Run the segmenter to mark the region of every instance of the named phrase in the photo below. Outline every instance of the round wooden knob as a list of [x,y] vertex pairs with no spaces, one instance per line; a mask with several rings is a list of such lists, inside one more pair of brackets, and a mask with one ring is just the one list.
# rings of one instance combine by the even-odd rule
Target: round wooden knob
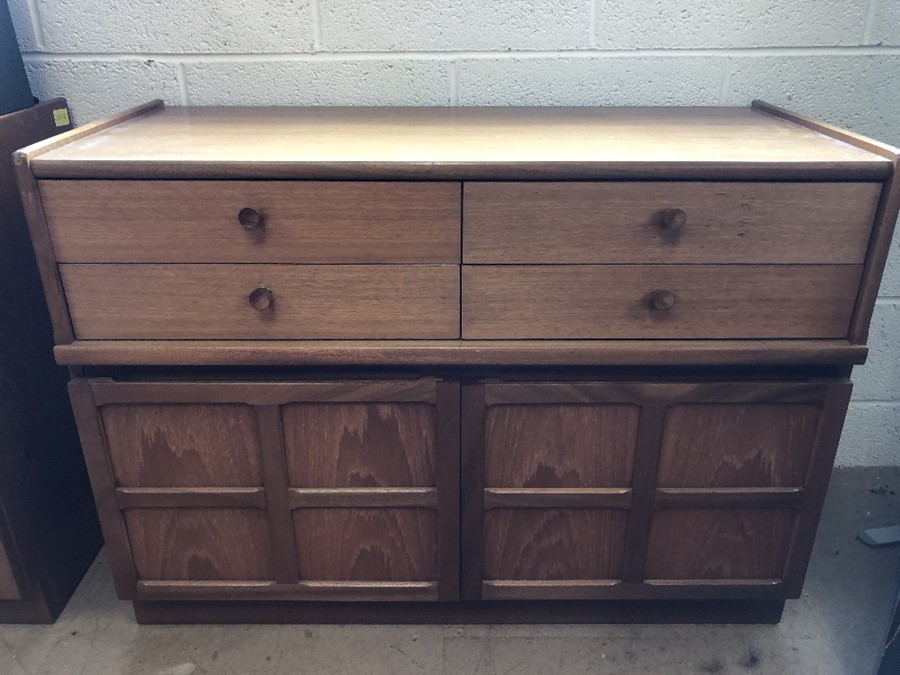
[[274,310],[275,299],[274,294],[271,290],[265,287],[258,287],[250,293],[248,299],[252,307],[260,311],[270,311]]
[[671,309],[674,305],[676,301],[675,295],[671,291],[665,290],[655,290],[650,297],[650,304],[653,310],[666,311]]
[[668,231],[673,233],[678,232],[685,226],[687,217],[684,210],[676,208],[666,210],[663,219],[663,228]]
[[261,213],[254,208],[242,208],[238,214],[238,221],[246,230],[255,230],[264,227],[264,219]]

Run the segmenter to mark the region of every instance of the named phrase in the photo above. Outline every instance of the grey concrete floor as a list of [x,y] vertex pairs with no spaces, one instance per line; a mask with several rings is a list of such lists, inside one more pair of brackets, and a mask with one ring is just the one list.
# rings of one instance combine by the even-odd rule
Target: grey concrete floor
[[782,622],[776,626],[699,625],[431,626],[137,626],[128,603],[116,600],[105,558],[102,553],[55,626],[0,626],[0,675],[43,674],[157,674],[161,675],[287,673],[432,673],[461,674],[638,673],[645,674],[717,673],[869,675],[874,672],[895,600],[900,572],[900,546],[872,550],[855,539],[860,529],[900,522],[900,469],[847,469],[835,471],[802,599],[788,602]]

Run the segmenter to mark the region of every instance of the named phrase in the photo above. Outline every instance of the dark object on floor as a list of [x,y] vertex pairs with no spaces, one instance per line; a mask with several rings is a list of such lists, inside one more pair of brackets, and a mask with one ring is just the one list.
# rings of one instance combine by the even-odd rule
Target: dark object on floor
[[[34,99],[26,75],[6,0],[0,0],[0,84],[0,116],[32,106]],[[10,153],[6,153],[2,158],[5,163]]]
[[66,392],[67,373],[53,362],[50,324],[13,174],[11,156],[14,150],[71,129],[65,99],[54,99],[15,113],[0,116],[0,622],[52,622],[58,616],[99,549],[101,539],[86,472]]

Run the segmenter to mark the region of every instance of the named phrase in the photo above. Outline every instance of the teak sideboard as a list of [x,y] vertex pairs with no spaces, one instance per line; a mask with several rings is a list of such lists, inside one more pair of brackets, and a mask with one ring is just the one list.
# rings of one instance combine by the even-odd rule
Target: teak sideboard
[[760,102],[749,108],[167,108],[157,101],[18,152],[15,159],[54,327],[56,360],[72,369],[70,390],[118,594],[134,602],[138,621],[589,620],[778,620],[785,599],[799,597],[851,390],[850,369],[865,360],[868,328],[900,202],[897,149]]

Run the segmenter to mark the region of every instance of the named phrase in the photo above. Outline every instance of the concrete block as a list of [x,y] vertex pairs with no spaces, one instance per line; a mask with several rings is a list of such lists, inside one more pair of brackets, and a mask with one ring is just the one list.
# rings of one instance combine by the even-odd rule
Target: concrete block
[[900,403],[870,404],[851,404],[845,424],[836,460],[837,466],[895,466],[900,464]]
[[33,51],[37,51],[37,42],[34,30],[31,13],[27,0],[9,0],[8,4],[19,47],[22,52]]
[[447,105],[449,101],[448,64],[436,61],[348,60],[338,61],[223,63],[203,63],[186,65],[186,74],[190,100],[193,105]]
[[460,105],[712,105],[717,104],[726,60],[718,57],[573,57],[498,59],[474,59],[461,61],[458,88]]
[[590,3],[585,0],[557,0],[553,2],[539,2],[535,0],[465,0],[461,2],[446,2],[439,0],[320,0],[322,48],[327,51],[480,50],[502,51],[512,49],[541,50],[583,48],[589,46]]
[[876,305],[870,330],[869,343],[870,351],[867,363],[854,369],[853,378],[855,384],[854,393],[854,400],[896,401],[900,402],[900,355],[897,348],[897,338],[900,334],[900,302],[891,302]]
[[793,2],[722,0],[718,2],[650,0],[642,2],[623,2],[619,0],[598,0],[596,28],[596,45],[603,49],[684,48],[739,48],[746,47],[859,45],[862,41],[868,2],[839,0],[801,0]]
[[818,117],[894,145],[900,145],[900,87],[896,86],[900,65],[900,55],[859,55],[848,53],[848,55],[767,57],[735,57],[730,94],[726,97],[732,104],[745,105],[755,98],[760,98],[796,111]]
[[26,69],[33,92],[41,99],[57,96],[67,96],[75,124],[80,125],[159,97],[172,105],[180,105],[180,95],[174,66],[150,60],[78,61],[63,59],[26,63]]
[[869,43],[877,45],[900,45],[900,0],[877,0],[875,16],[870,37]]
[[263,2],[219,2],[215,0],[168,0],[164,2],[148,2],[144,0],[121,0],[105,3],[89,0],[38,0],[47,51],[70,52],[180,53],[205,53],[310,52],[313,44],[313,30],[308,0],[267,0]]
[[900,297],[900,221],[895,225],[895,230],[891,248],[879,291],[881,296]]

